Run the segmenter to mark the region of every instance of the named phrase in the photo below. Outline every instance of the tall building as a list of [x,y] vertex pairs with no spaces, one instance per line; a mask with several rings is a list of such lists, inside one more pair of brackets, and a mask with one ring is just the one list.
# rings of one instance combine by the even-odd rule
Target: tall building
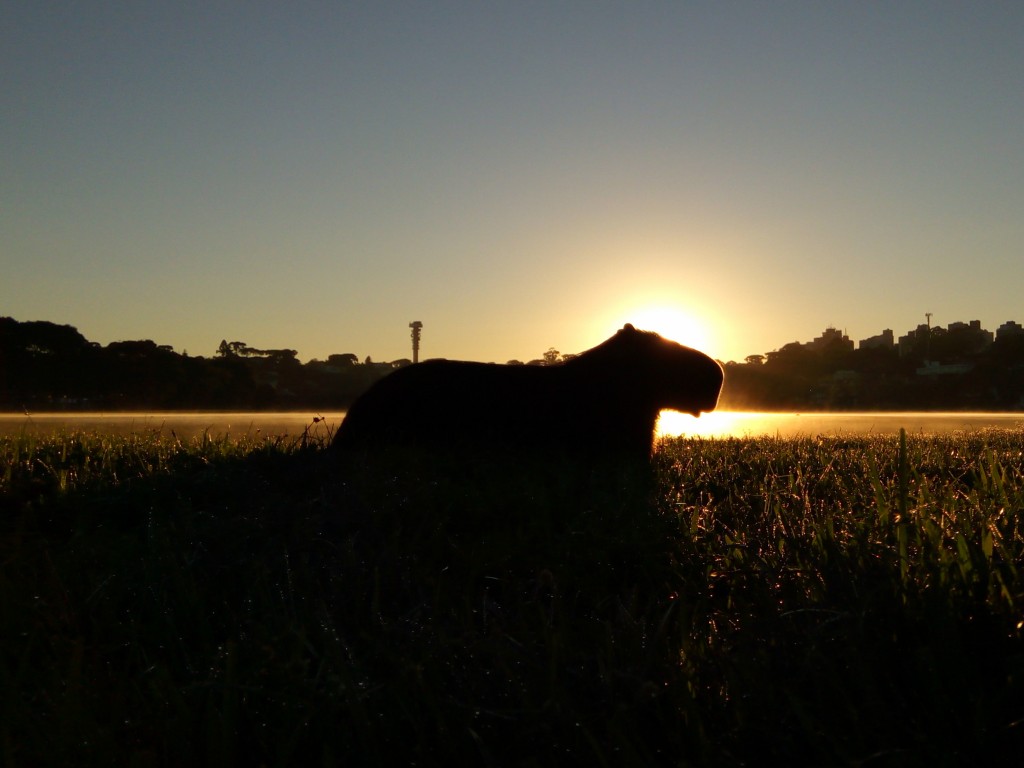
[[891,350],[895,348],[894,332],[890,329],[885,329],[881,334],[859,341],[859,349],[873,349],[877,348]]
[[946,327],[923,324],[899,339],[899,348],[900,356],[917,355],[925,358],[952,359],[975,355],[986,350],[993,343],[993,333],[981,327],[980,320],[973,320],[968,323],[957,321],[951,323]]
[[979,320],[973,320],[968,323],[958,322],[950,323],[947,329],[947,336],[952,342],[951,346],[959,352],[967,354],[977,354],[989,348],[993,342],[994,334],[982,328]]
[[833,327],[828,326],[820,336],[809,342],[804,345],[807,349],[820,352],[838,346],[851,352],[854,348],[854,344],[844,333]]
[[1012,320],[1004,323],[998,328],[995,335],[996,339],[1021,336],[1024,335],[1024,327]]

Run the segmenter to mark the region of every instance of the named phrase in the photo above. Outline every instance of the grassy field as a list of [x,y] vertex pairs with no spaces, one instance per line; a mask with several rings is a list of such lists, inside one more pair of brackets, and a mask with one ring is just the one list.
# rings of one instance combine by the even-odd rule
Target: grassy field
[[509,467],[496,457],[446,465],[399,456],[387,465],[347,467],[321,445],[313,436],[300,442],[199,440],[187,443],[153,433],[118,438],[78,434],[0,439],[0,752],[4,766],[65,765],[608,765],[976,765],[1024,758],[1024,432],[991,431],[935,438],[847,437],[668,441],[657,454],[655,482],[611,471],[590,474],[541,465]]

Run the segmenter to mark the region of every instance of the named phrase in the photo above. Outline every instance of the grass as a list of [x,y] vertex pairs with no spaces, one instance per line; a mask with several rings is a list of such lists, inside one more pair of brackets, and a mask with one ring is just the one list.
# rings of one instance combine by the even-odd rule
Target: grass
[[969,765],[1024,756],[1024,431],[990,431],[943,437],[844,437],[667,441],[656,456],[654,484],[612,472],[588,476],[551,467],[509,468],[496,457],[455,464],[399,456],[390,465],[340,467],[314,429],[301,441],[180,440],[156,432],[119,438],[97,435],[0,438],[0,747],[4,765],[653,765]]

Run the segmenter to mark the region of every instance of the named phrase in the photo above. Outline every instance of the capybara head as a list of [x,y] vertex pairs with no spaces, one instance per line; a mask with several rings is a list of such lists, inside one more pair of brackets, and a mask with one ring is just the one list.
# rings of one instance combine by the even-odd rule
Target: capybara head
[[676,410],[694,415],[714,410],[717,405],[724,379],[723,369],[715,360],[701,352],[664,338],[654,332],[640,331],[628,323],[610,339],[594,350],[603,349],[623,371],[628,371],[639,391],[659,408]]

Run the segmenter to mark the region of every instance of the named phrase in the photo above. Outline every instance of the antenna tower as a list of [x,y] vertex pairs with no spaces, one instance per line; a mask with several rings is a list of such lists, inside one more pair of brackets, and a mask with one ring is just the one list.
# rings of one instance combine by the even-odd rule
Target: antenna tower
[[926,349],[925,360],[926,364],[930,359],[930,355],[931,323],[932,312],[926,312],[927,331],[926,342]]
[[412,329],[411,332],[413,355],[413,363],[418,363],[420,340],[423,323],[419,321],[414,321],[409,323],[409,327]]

